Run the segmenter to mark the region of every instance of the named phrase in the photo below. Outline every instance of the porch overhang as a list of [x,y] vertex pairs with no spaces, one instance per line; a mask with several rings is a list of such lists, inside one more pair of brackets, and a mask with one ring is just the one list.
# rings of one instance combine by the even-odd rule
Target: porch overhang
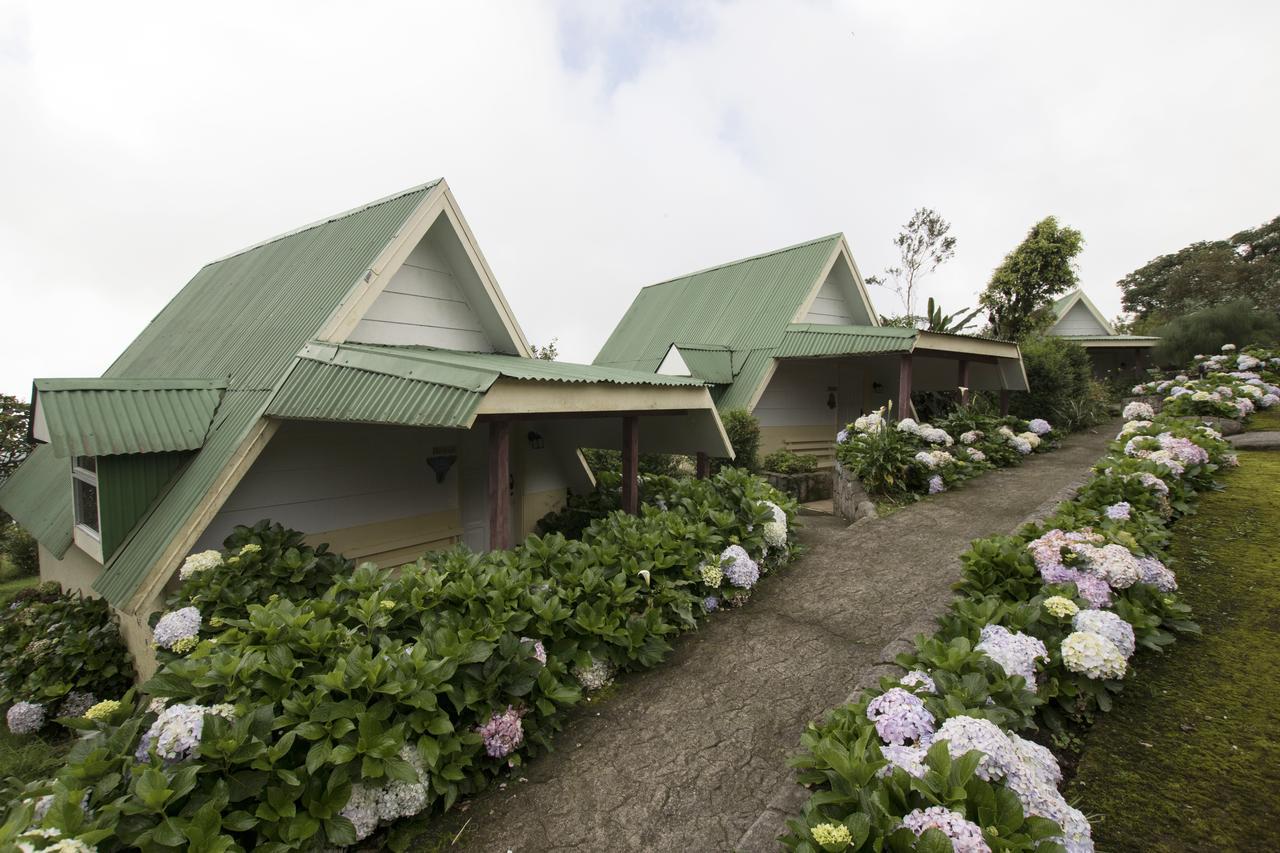
[[1102,336],[1083,336],[1059,335],[1062,339],[1074,342],[1087,349],[1147,349],[1155,347],[1160,341],[1160,337],[1146,336],[1116,335]]
[[532,421],[554,418],[582,436],[579,446],[609,448],[621,446],[621,419],[642,416],[646,422],[640,438],[641,452],[733,454],[707,386],[696,378],[665,376],[488,353],[471,353],[415,347],[389,347],[311,342],[299,354],[296,365],[265,411],[272,418],[470,429],[480,417],[487,421]]
[[[1025,391],[1029,388],[1018,345],[1009,341],[896,327],[846,326],[811,324],[791,324],[774,355],[777,359],[857,358],[884,356],[910,357],[914,362],[913,387],[917,390],[955,390],[959,384],[958,377],[964,373],[970,390]],[[931,361],[962,366],[960,370],[935,365],[936,369],[930,369]]]

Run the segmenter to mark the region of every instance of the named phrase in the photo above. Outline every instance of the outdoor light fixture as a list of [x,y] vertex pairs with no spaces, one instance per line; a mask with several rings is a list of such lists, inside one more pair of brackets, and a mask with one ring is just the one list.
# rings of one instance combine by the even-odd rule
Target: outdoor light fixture
[[835,391],[833,389],[829,389],[829,391],[826,405],[829,409],[834,410],[837,404]]
[[542,435],[534,431],[529,431],[527,434],[527,438],[531,449],[537,450],[545,448],[545,442]]
[[873,391],[878,393],[878,392],[882,391],[884,387],[881,383],[873,381],[872,386]]
[[443,483],[449,470],[457,460],[456,448],[451,447],[435,447],[431,456],[427,457],[427,463],[436,475],[437,483]]

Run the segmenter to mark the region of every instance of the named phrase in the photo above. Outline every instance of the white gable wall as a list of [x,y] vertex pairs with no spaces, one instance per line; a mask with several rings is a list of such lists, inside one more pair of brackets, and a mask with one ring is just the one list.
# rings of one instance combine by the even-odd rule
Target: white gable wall
[[1055,325],[1052,331],[1058,335],[1108,335],[1107,331],[1098,321],[1083,302],[1077,301]]
[[474,277],[474,271],[468,276],[456,274],[445,239],[447,224],[437,223],[414,249],[348,337],[349,341],[375,344],[418,345],[463,351],[493,352],[495,348],[473,303],[477,295],[470,279]]
[[677,347],[673,343],[656,372],[661,375],[680,376],[693,376]]
[[873,324],[860,298],[857,285],[843,253],[836,260],[801,322],[826,325],[868,325]]

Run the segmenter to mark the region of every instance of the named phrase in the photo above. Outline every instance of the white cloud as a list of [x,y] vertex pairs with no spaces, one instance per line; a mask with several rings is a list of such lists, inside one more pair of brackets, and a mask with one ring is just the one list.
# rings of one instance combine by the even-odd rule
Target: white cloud
[[[972,302],[992,269],[1035,220],[1051,212],[1086,234],[1081,280],[1106,314],[1119,310],[1115,280],[1157,254],[1273,217],[1280,166],[1272,151],[1280,120],[1268,105],[1280,79],[1269,36],[1280,23],[1274,4],[1127,3],[1035,4],[708,3],[666,18],[639,7],[598,9],[598,4],[220,4],[200,9],[172,4],[33,3],[0,8],[0,289],[8,318],[0,348],[0,390],[25,394],[32,375],[96,375],[204,262],[280,231],[438,175],[447,176],[524,327],[534,341],[560,336],[563,357],[589,361],[641,285],[697,268],[842,229],[867,275],[892,261],[891,238],[917,205],[934,206],[953,222],[959,253],[925,288],[951,310]],[[879,307],[892,310],[890,294],[876,292]]]

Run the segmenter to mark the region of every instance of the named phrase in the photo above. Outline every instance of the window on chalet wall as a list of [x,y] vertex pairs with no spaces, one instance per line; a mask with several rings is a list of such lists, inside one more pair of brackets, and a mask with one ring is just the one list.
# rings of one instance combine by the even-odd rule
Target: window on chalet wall
[[75,521],[77,526],[90,533],[96,538],[100,538],[100,527],[98,493],[97,461],[96,457],[86,456],[78,456],[73,459],[72,471],[74,494]]

